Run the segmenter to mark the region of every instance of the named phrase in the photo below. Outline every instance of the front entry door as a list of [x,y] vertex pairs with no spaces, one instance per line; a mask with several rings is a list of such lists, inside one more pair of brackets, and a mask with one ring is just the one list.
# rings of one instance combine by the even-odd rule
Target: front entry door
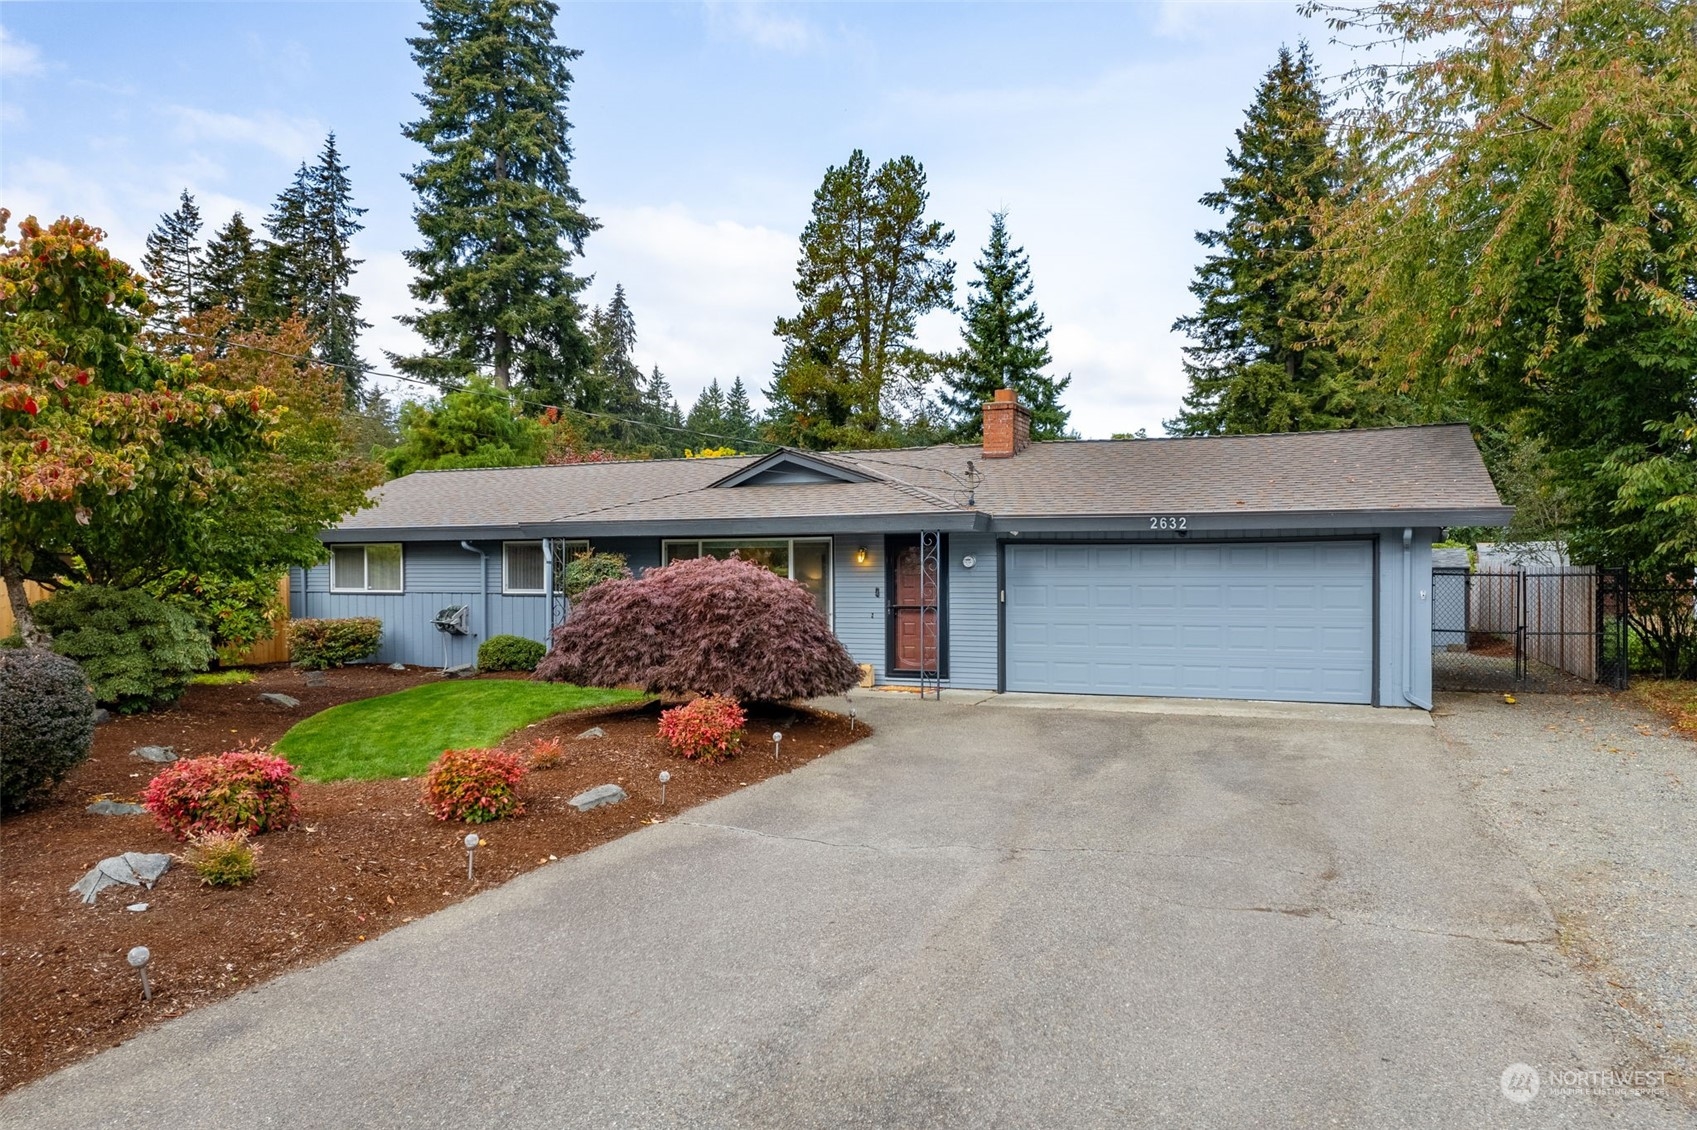
[[889,667],[894,674],[918,674],[921,670],[943,676],[946,659],[942,643],[945,636],[941,627],[943,602],[938,564],[946,558],[946,549],[931,561],[921,577],[921,551],[918,537],[887,539],[890,562],[889,591],[890,650]]

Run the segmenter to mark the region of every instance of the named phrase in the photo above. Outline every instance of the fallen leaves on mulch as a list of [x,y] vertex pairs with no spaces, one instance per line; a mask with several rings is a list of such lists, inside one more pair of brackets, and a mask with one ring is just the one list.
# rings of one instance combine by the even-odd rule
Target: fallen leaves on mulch
[[1629,688],[1629,695],[1641,704],[1671,719],[1676,729],[1697,737],[1697,681],[1673,680],[1634,679]]
[[[519,753],[538,737],[560,737],[566,749],[557,767],[531,773],[520,787],[527,811],[521,818],[480,826],[476,883],[465,880],[464,824],[436,822],[418,805],[418,780],[305,784],[299,788],[300,826],[259,837],[261,872],[256,882],[235,891],[201,887],[188,867],[174,866],[154,890],[107,890],[93,906],[84,906],[67,889],[101,858],[125,851],[180,852],[181,847],[145,817],[87,815],[83,807],[100,796],[134,801],[157,768],[128,754],[138,744],[174,745],[180,757],[216,753],[250,740],[274,741],[295,722],[330,705],[402,689],[435,677],[427,671],[363,667],[328,672],[323,686],[312,687],[290,668],[266,670],[249,685],[194,688],[170,711],[115,719],[97,730],[93,755],[63,785],[54,803],[0,825],[0,1090],[7,1090],[130,1037],[149,1026],[298,967],[311,964],[557,858],[580,852],[690,807],[803,764],[869,733],[838,716],[788,708],[750,714],[750,750],[728,762],[708,767],[674,757],[656,735],[658,704],[566,714],[517,731],[503,745]],[[579,791],[604,783],[621,784],[630,800],[580,815],[566,802]],[[152,949],[153,1002],[145,1004],[124,955],[137,944]],[[257,695],[277,690],[302,700],[297,710],[262,704]],[[783,731],[782,762],[773,762],[766,734]],[[670,771],[666,806],[659,805],[658,772]],[[578,741],[575,735],[596,725],[607,737]],[[123,909],[135,901],[149,904],[143,913]]]

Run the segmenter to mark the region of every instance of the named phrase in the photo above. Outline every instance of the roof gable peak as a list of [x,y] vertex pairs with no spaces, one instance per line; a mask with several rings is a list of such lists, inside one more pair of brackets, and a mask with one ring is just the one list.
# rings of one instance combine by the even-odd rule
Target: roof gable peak
[[835,483],[858,483],[878,480],[878,476],[796,449],[781,447],[765,456],[709,484],[710,489],[758,485],[789,485]]

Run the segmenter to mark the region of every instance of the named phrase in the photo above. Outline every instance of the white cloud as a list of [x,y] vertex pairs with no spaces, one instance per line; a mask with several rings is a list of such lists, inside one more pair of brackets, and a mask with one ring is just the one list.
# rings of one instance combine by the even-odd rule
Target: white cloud
[[819,41],[820,35],[813,26],[798,16],[781,12],[776,5],[755,0],[709,0],[704,6],[710,28],[717,34],[746,41],[762,48],[787,53],[800,53],[814,46]]
[[175,120],[174,134],[179,141],[190,144],[206,142],[247,144],[263,148],[289,161],[300,161],[310,157],[327,133],[326,129],[314,119],[291,117],[271,110],[252,116],[205,110],[188,106],[167,106],[167,111]]
[[0,78],[12,79],[43,74],[47,68],[36,46],[15,36],[0,25]]
[[639,365],[660,365],[686,410],[700,389],[715,377],[724,385],[740,374],[754,396],[768,381],[779,347],[771,331],[774,318],[794,304],[792,285],[797,247],[795,236],[766,227],[696,217],[681,204],[602,210],[603,227],[591,242],[583,266],[596,274],[587,303],[605,303],[616,284],[623,284],[637,321]]

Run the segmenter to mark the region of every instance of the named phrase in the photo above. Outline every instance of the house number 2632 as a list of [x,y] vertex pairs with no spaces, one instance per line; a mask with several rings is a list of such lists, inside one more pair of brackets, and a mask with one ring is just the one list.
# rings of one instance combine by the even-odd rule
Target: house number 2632
[[1149,521],[1149,528],[1153,530],[1181,531],[1187,529],[1187,516],[1150,516]]

